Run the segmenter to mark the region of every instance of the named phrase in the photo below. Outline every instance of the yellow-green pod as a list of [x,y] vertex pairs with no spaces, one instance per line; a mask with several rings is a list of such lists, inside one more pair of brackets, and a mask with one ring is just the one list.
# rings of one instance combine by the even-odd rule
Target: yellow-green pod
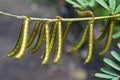
[[21,42],[21,46],[18,54],[16,54],[15,58],[16,58],[20,59],[24,54],[25,52],[28,39],[28,29],[30,20],[29,16],[28,18],[27,16],[24,22],[24,27],[22,41]]
[[95,45],[102,41],[105,37],[107,34],[108,33],[111,20],[112,19],[108,19],[107,22],[107,23],[104,28],[103,30],[105,30],[103,32],[98,39],[94,40],[93,43]]
[[23,34],[24,22],[21,27],[21,28],[18,40],[13,50],[9,52],[6,56],[8,57],[12,57],[12,56],[16,55],[20,48],[22,39]]
[[[54,22],[51,27],[50,34],[50,41],[49,48],[50,54],[52,50],[55,42],[57,29],[58,23],[59,22]],[[41,58],[43,58],[45,53],[43,54],[42,54]]]
[[49,29],[48,22],[46,22],[45,27],[45,45],[46,43],[45,47],[45,51],[44,58],[42,62],[42,64],[46,64],[48,62],[50,51],[49,52],[50,46],[49,48],[50,42]]
[[88,40],[89,38],[88,45],[88,49],[87,56],[84,63],[86,64],[87,63],[91,60],[93,48],[93,23],[90,23],[89,28],[89,33]]
[[114,20],[111,20],[110,27],[108,33],[107,39],[106,42],[105,47],[99,54],[99,55],[103,55],[107,52],[110,47],[112,39],[112,35],[114,28]]
[[77,50],[82,46],[85,41],[89,27],[89,24],[91,23],[88,23],[85,28],[83,32],[83,34],[80,39],[75,46],[68,50],[68,52],[72,52]]
[[51,31],[50,36],[50,53],[52,51],[55,41],[57,29],[58,25],[58,21],[57,23],[56,21],[52,27],[50,33]]
[[58,21],[58,40],[57,49],[57,53],[54,60],[54,63],[58,62],[60,60],[62,49],[62,30],[61,21]]
[[26,48],[30,46],[34,40],[37,34],[40,24],[40,20],[36,21],[34,28],[29,39],[28,38],[28,42]]
[[34,53],[38,51],[42,43],[44,36],[45,28],[44,28],[46,24],[44,23],[43,23],[40,29],[40,30],[37,42],[33,48],[28,52],[33,53]]
[[63,32],[62,39],[62,44],[63,44],[66,38],[71,26],[72,22],[70,21],[71,22],[67,22],[65,28]]

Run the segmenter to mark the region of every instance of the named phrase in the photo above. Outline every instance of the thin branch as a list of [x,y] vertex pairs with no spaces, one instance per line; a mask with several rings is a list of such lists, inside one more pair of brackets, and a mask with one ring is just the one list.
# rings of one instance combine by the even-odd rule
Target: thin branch
[[[78,21],[91,20],[92,18],[93,17],[88,17],[86,18],[62,18],[62,21]],[[23,16],[25,15],[21,16],[12,14],[1,11],[0,10],[0,14],[7,16],[15,17],[16,18],[20,19],[24,19],[28,16]],[[39,18],[31,17],[29,16],[31,20],[38,20],[47,21],[51,22],[58,21],[58,19],[54,19],[44,18]],[[115,14],[117,15],[106,16],[96,17],[94,18],[95,20],[100,19],[110,18],[115,17],[120,17],[120,14]]]

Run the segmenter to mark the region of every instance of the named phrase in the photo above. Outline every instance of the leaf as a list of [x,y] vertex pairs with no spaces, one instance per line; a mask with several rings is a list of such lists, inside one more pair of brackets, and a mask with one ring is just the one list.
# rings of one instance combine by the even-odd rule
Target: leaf
[[120,49],[120,43],[117,44]]
[[83,9],[83,7],[74,1],[70,0],[64,0],[67,2],[73,6],[73,7]]
[[120,66],[113,61],[107,58],[105,58],[103,59],[105,63],[106,63],[113,68],[119,71],[120,71]]
[[119,54],[116,52],[115,51],[111,51],[111,55],[117,60],[120,62],[120,54]]
[[112,10],[115,10],[116,4],[116,0],[109,0],[109,5],[111,9],[112,7]]
[[109,8],[109,7],[104,0],[96,0],[97,4],[98,3],[102,6],[109,11],[110,11]]
[[115,13],[119,13],[120,11],[120,5],[118,5],[115,11]]
[[100,69],[100,70],[105,73],[113,76],[120,76],[118,74],[111,70],[107,68],[103,67]]
[[101,78],[110,79],[115,78],[113,76],[101,73],[95,73],[95,76]]
[[115,77],[113,78],[111,79],[113,80],[119,80],[119,77]]
[[112,37],[114,39],[119,38],[120,36],[120,32],[117,32],[113,34]]

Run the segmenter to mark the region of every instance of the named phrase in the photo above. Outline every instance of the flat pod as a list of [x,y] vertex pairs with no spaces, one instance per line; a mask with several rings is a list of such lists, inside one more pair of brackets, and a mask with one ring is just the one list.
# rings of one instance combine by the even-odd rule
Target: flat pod
[[45,29],[44,26],[45,28],[45,23],[43,23],[40,29],[40,30],[37,42],[33,48],[28,52],[33,53],[34,53],[38,51],[42,43],[44,36]]
[[83,32],[83,34],[80,39],[76,44],[75,46],[68,50],[68,52],[71,52],[76,51],[82,46],[85,41],[89,27],[89,23],[88,23],[85,28]]
[[54,60],[54,63],[58,62],[60,60],[62,49],[62,30],[61,21],[59,19],[58,24],[58,39],[57,52],[56,56]]
[[41,22],[40,21],[39,19],[38,21],[36,21],[35,25],[31,34],[30,38],[29,39],[26,47],[29,47],[33,42],[36,36]]
[[111,19],[110,18],[107,20],[107,24],[105,25],[103,33],[101,34],[99,38],[93,41],[94,46],[95,45],[102,41],[104,39],[108,32],[109,31]]
[[27,41],[28,35],[28,29],[30,20],[29,16],[28,18],[27,16],[24,22],[24,27],[22,39],[21,44],[20,50],[19,53],[14,57],[19,59],[24,55],[26,48],[27,43],[28,39]]
[[105,54],[108,50],[111,44],[112,38],[112,34],[114,29],[114,25],[115,21],[114,23],[115,19],[112,19],[110,23],[109,33],[108,34],[105,46],[105,48],[98,54],[101,55]]
[[46,22],[45,25],[45,54],[44,58],[42,62],[42,64],[46,64],[48,62],[50,51],[49,50],[50,46],[49,48],[50,43],[49,30],[48,22]]
[[7,57],[11,57],[15,55],[16,55],[19,50],[21,46],[22,36],[23,36],[23,32],[24,28],[23,30],[24,26],[24,22],[21,27],[21,28],[18,40],[13,50],[8,53],[7,56]]
[[68,22],[67,21],[65,28],[63,32],[62,39],[62,44],[63,44],[66,38],[71,26],[72,22],[72,21]]
[[84,63],[86,64],[87,63],[91,60],[93,47],[93,23],[90,22],[89,29],[89,35],[88,40],[89,38],[88,45],[88,49],[87,56]]

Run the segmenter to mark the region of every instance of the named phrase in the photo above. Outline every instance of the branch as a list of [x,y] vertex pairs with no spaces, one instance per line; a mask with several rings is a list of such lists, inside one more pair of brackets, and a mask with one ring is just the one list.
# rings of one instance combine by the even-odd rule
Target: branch
[[[62,18],[62,21],[81,21],[94,19],[92,17],[88,17],[86,18]],[[15,17],[16,18],[20,19],[24,19],[28,16],[23,16],[25,15],[21,16],[12,14],[1,11],[0,10],[0,14],[7,16]],[[54,19],[44,18],[39,18],[31,17],[29,16],[31,20],[38,20],[47,21],[51,22],[58,21],[58,19]],[[115,14],[117,15],[106,16],[96,17],[94,18],[95,20],[100,19],[110,18],[115,17],[120,17],[120,14]]]

